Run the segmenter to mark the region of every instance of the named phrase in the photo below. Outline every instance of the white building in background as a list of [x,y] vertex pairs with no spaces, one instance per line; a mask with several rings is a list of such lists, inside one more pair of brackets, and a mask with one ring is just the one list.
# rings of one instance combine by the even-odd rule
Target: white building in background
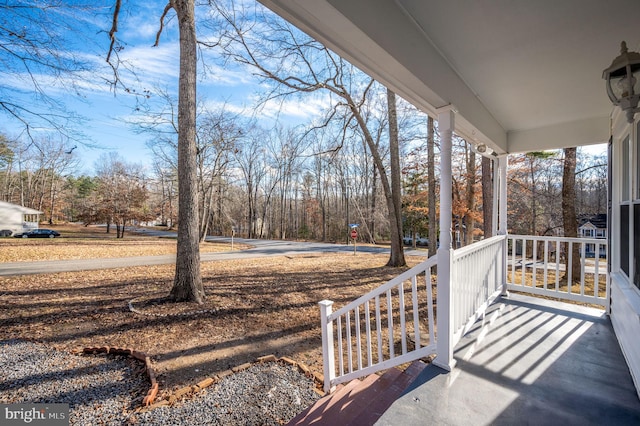
[[33,229],[37,229],[39,225],[39,217],[43,212],[11,203],[0,201],[0,235],[7,236],[17,233],[22,233]]
[[[584,238],[592,238],[606,240],[607,236],[607,214],[597,214],[595,215],[587,215],[578,218],[579,227],[578,228],[578,236]],[[596,244],[586,244],[586,257],[596,257]],[[598,249],[599,253],[598,256],[602,258],[606,257],[606,245],[601,245]]]

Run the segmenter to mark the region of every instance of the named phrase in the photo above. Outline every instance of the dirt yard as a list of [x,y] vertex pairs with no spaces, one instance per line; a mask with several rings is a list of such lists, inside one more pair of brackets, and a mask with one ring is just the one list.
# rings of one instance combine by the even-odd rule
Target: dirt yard
[[[159,382],[164,392],[189,384],[267,354],[286,356],[305,363],[318,372],[322,371],[318,300],[332,299],[338,308],[400,273],[397,269],[384,267],[388,255],[320,254],[290,257],[286,256],[228,262],[203,262],[202,269],[207,296],[205,305],[164,303],[172,284],[173,265],[29,276],[0,278],[0,339],[21,338],[44,342],[63,349],[94,346],[130,347],[146,352],[151,356],[160,375]],[[142,314],[129,311],[129,301]],[[414,266],[421,259],[409,257],[408,261]],[[50,244],[48,240],[27,242]],[[59,245],[64,239],[52,241]],[[5,251],[6,246],[1,246],[0,253]]]

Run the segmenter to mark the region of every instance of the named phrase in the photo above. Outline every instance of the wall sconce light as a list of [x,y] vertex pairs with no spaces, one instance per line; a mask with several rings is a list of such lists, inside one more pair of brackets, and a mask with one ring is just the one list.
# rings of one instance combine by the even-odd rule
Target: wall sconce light
[[486,145],[484,144],[479,144],[474,147],[474,150],[478,153],[482,155],[491,155],[493,151],[493,150]]
[[610,67],[603,71],[603,77],[606,81],[606,85],[607,93],[611,101],[615,106],[619,106],[625,112],[629,123],[633,123],[635,113],[640,111],[638,107],[640,99],[640,54],[636,52],[629,52],[624,41],[621,44],[621,52],[619,56],[614,59]]

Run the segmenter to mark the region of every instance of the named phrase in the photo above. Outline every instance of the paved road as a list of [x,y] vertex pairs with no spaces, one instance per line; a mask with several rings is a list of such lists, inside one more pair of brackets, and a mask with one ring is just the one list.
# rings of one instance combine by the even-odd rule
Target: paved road
[[[24,275],[118,268],[140,266],[168,264],[175,263],[175,255],[146,256],[114,258],[86,259],[4,263],[0,264],[0,276]],[[254,246],[250,249],[241,251],[201,253],[201,261],[219,261],[235,259],[245,259],[269,256],[290,255],[325,252],[343,252],[347,254],[353,254],[353,246],[326,243],[247,239],[235,238],[234,242]],[[356,251],[368,253],[387,253],[390,249],[382,247],[359,246]],[[137,232],[152,236],[175,237],[175,233],[142,229],[137,230]],[[207,237],[207,241],[218,242],[231,242],[231,238],[223,237]],[[405,253],[424,256],[425,252],[406,251]]]

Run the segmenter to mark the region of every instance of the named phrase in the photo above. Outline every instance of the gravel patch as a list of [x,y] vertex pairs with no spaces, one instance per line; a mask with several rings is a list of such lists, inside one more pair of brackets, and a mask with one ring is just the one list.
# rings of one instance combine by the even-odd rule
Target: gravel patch
[[146,425],[284,425],[307,407],[319,399],[319,395],[313,390],[314,382],[297,371],[296,367],[269,362],[262,364],[256,364],[246,370],[227,377],[218,383],[198,393],[194,398],[171,407],[162,407],[136,416],[140,423]]
[[0,341],[0,403],[68,403],[70,407],[70,425],[121,425],[125,424],[160,425],[282,425],[320,398],[313,388],[313,380],[306,377],[294,367],[273,362],[254,365],[248,369],[227,377],[218,383],[196,394],[193,398],[170,407],[162,407],[143,413],[134,411],[140,406],[149,385],[143,366],[134,359],[113,355],[82,356],[56,350],[48,346],[19,340]]
[[109,356],[82,356],[56,350],[44,345],[15,340],[0,342],[0,403],[68,403],[70,407],[70,425],[121,425],[126,422],[133,410],[140,405],[149,385],[141,364],[132,358]]

